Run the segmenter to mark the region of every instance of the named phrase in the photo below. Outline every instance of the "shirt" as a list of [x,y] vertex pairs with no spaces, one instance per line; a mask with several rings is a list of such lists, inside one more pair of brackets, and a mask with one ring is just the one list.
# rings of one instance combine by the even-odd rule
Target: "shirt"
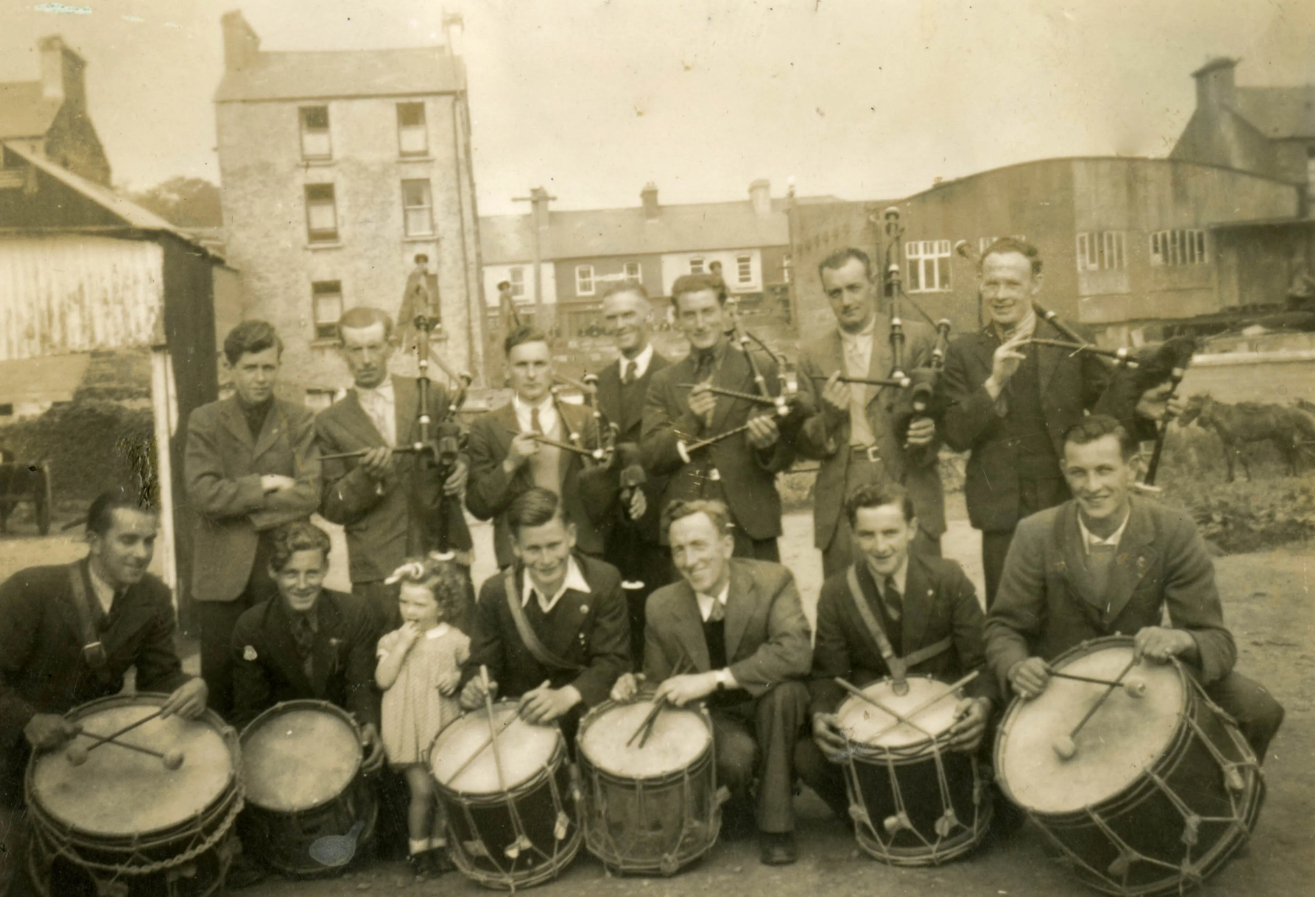
[[358,400],[387,445],[391,447],[396,447],[397,434],[395,400],[392,379],[387,378],[376,388],[355,387]]
[[568,559],[567,574],[555,594],[550,598],[546,598],[533,582],[528,567],[524,570],[522,580],[522,607],[527,607],[531,594],[535,596],[541,609],[546,616],[552,610],[567,590],[571,589],[588,594],[591,590],[580,569],[574,557]]
[[1078,513],[1078,521],[1083,540],[1084,554],[1090,554],[1092,548],[1097,546],[1117,549],[1122,536],[1128,524],[1131,514],[1129,509],[1120,525],[1110,537],[1102,538],[1090,532],[1083,520],[1082,514]]
[[555,429],[557,422],[557,411],[550,392],[537,405],[532,405],[524,401],[518,396],[513,397],[513,405],[521,432],[529,432],[533,430],[532,421],[532,411],[537,407],[540,427],[543,434],[549,434]]
[[633,380],[644,376],[655,352],[650,342],[634,359],[629,359],[623,356],[619,359],[621,382],[627,382],[627,372],[629,369],[629,378]]
[[[875,315],[864,329],[855,335],[841,329],[840,333],[844,355],[846,374],[851,377],[865,378],[869,375],[874,342],[876,320]],[[876,441],[866,413],[868,385],[861,383],[850,383],[850,444],[854,446],[870,446]]]
[[723,610],[723,613],[728,600],[730,584],[729,580],[716,596],[708,595],[696,592],[696,597],[703,622],[708,622],[714,610],[714,604],[719,604]]
[[89,563],[88,567],[89,577],[93,592],[105,614],[110,612],[116,592],[115,588],[102,580]]
[[[907,578],[909,561],[906,555],[899,568],[892,574],[896,587],[902,596],[906,593]],[[869,560],[868,570],[882,595],[883,600],[885,599],[884,592],[884,586],[888,575],[879,573]]]

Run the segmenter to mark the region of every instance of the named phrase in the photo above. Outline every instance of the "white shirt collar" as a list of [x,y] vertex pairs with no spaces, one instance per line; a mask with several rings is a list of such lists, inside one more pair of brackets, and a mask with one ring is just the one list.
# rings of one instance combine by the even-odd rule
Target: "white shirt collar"
[[838,328],[842,341],[847,344],[857,344],[861,345],[865,342],[870,345],[871,339],[875,331],[877,320],[876,314],[873,314],[868,323],[862,330],[856,333],[852,333],[842,328]]
[[723,609],[727,604],[729,594],[730,582],[728,578],[726,585],[719,592],[716,596],[707,595],[699,592],[695,593],[699,608],[702,620],[707,622],[712,612],[714,601],[722,605]]
[[1080,509],[1078,513],[1078,521],[1083,540],[1084,553],[1089,554],[1092,547],[1099,546],[1107,546],[1117,549],[1118,545],[1131,517],[1131,509],[1130,507],[1122,523],[1114,533],[1109,538],[1102,538],[1091,533],[1085,524]]
[[517,395],[513,395],[513,406],[521,432],[529,432],[532,428],[531,419],[533,410],[538,408],[540,426],[545,434],[552,432],[557,422],[557,413],[551,392],[548,392],[539,403],[532,405],[523,400]]
[[624,379],[627,365],[633,365],[633,375],[636,379],[644,376],[651,361],[654,353],[653,345],[650,341],[645,347],[634,359],[627,359],[623,354],[619,360],[622,379]]
[[535,595],[542,611],[546,614],[552,610],[567,590],[573,589],[586,594],[591,594],[591,589],[574,557],[570,557],[568,561],[567,573],[561,585],[553,596],[546,599],[534,584],[528,568],[524,569],[522,577],[522,594],[521,601],[522,607],[527,606],[531,593]]
[[357,385],[355,388],[359,394],[372,398],[376,396],[386,401],[390,402],[394,402],[394,388],[391,376],[386,376],[384,380],[376,387],[372,388],[368,388]]
[[115,588],[98,576],[89,561],[88,566],[89,579],[94,593],[104,612],[108,614],[111,609],[116,592]]
[[425,633],[425,639],[437,639],[446,635],[450,630],[450,625],[446,622],[441,622]]

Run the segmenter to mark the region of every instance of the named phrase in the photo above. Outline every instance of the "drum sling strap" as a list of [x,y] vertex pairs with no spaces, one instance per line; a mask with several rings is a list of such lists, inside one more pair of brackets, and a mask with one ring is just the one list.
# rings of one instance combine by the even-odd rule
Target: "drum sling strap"
[[515,589],[515,565],[508,567],[504,578],[507,605],[519,635],[526,648],[543,666],[553,671],[582,672],[586,667],[562,658],[549,650],[535,634],[522,608]]
[[906,683],[908,669],[937,656],[950,648],[953,643],[950,636],[908,654],[901,658],[896,656],[881,623],[873,613],[862,590],[858,577],[857,565],[851,565],[847,577],[850,595],[866,629],[877,645],[897,690]]
[[98,678],[104,679],[106,675],[107,656],[99,635],[98,624],[103,613],[88,591],[82,568],[82,562],[77,562],[68,566],[71,591],[71,598],[79,624],[79,638],[83,645],[82,650],[84,659]]

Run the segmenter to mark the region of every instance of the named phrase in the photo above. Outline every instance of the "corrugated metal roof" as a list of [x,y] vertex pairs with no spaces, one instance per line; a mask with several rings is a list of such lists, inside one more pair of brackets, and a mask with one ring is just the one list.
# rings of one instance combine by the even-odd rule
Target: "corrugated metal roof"
[[89,353],[72,354],[0,361],[0,404],[11,404],[70,401],[83,380],[91,357]]
[[44,97],[41,82],[0,82],[0,138],[40,137],[45,135],[62,105],[61,101]]
[[1250,87],[1238,88],[1236,92],[1236,110],[1266,136],[1272,138],[1315,138],[1315,85],[1291,87]]
[[240,70],[226,71],[216,94],[215,102],[434,94],[458,92],[464,86],[459,64],[441,47],[382,50],[291,52],[258,52],[251,63]]

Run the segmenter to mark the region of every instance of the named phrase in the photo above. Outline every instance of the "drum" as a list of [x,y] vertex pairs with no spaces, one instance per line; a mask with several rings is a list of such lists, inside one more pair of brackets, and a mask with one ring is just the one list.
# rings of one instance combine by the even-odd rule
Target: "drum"
[[[1098,890],[1117,895],[1174,894],[1213,873],[1247,838],[1255,825],[1263,795],[1263,781],[1257,760],[1234,724],[1208,697],[1177,661],[1166,664],[1141,662],[1127,674],[1134,687],[1114,690],[1068,745],[1062,744],[1107,688],[1103,685],[1054,677],[1039,698],[1012,702],[996,736],[996,775],[1006,796],[1022,808],[1069,860],[1081,880]],[[1050,665],[1059,672],[1113,681],[1133,658],[1133,639],[1115,636],[1087,642],[1063,654]]]
[[583,824],[586,847],[615,872],[670,875],[709,852],[716,841],[721,823],[721,801],[716,784],[711,721],[706,711],[665,706],[656,716],[648,739],[627,744],[653,708],[650,702],[616,703],[608,701],[593,709],[581,722],[577,751],[583,785]]
[[247,804],[240,826],[244,848],[281,872],[301,877],[340,872],[345,864],[329,866],[314,857],[312,847],[321,837],[346,836],[355,840],[354,854],[372,843],[377,815],[377,799],[372,784],[360,771],[364,758],[361,730],[351,715],[330,703],[314,700],[294,700],[275,705],[255,718],[241,734]]
[[490,737],[490,716],[482,708],[462,717],[440,732],[429,750],[429,764],[440,799],[446,807],[450,849],[454,862],[464,875],[484,886],[511,889],[541,883],[557,876],[575,857],[582,841],[577,808],[579,790],[566,760],[565,742],[558,727],[532,725],[519,718],[517,701],[506,701],[493,704],[493,728],[497,733],[496,743]]
[[[193,722],[176,716],[150,719],[108,743],[99,743],[92,735],[110,735],[157,713],[168,696],[145,693],[107,697],[79,706],[66,715],[84,731],[60,751],[34,754],[26,770],[25,791],[32,827],[29,849],[29,868],[38,892],[47,897],[69,897],[82,894],[110,897],[204,897],[220,891],[229,863],[237,851],[231,829],[243,802],[237,734],[211,711]],[[166,767],[165,758],[124,746],[130,745],[183,761],[175,768]]]
[[991,795],[975,755],[947,750],[948,732],[955,720],[954,708],[961,695],[930,676],[908,676],[906,694],[897,695],[889,678],[870,684],[862,691],[897,713],[910,718],[911,726],[856,696],[849,697],[837,709],[841,727],[850,741],[850,751],[841,758],[858,845],[867,853],[882,862],[903,866],[935,865],[962,855],[980,843],[987,832],[992,815]]

